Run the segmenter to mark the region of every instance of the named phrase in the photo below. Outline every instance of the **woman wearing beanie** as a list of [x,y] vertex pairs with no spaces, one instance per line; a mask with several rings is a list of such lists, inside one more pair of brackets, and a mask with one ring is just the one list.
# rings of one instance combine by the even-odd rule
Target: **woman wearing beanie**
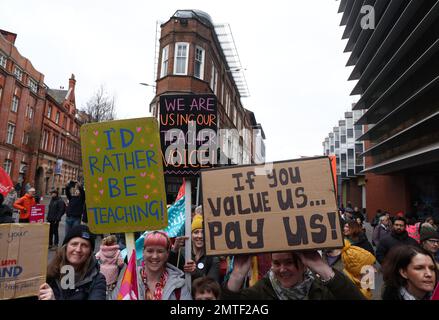
[[87,226],[83,225],[77,225],[70,229],[63,242],[62,246],[58,251],[48,267],[47,276],[47,282],[40,287],[39,296],[39,300],[106,300],[106,281],[104,276],[100,272],[99,265],[93,254],[94,248],[95,236],[91,234]]
[[[205,248],[203,226],[203,215],[196,214],[193,219],[191,227],[192,231],[191,235],[192,239],[192,259],[186,262],[183,267],[181,262],[178,267],[186,272],[191,273],[192,281],[200,277],[207,276],[219,282],[219,277],[220,261],[218,257],[205,256]],[[178,254],[180,247],[184,242],[185,237],[178,237],[176,240],[172,249],[169,263],[177,265]],[[183,262],[184,258],[180,257],[180,261]]]
[[[143,261],[141,267],[137,269],[137,279],[139,300],[192,300],[188,287],[186,285],[183,272],[167,262],[171,245],[171,241],[165,232],[159,231],[154,231],[145,235],[144,242]],[[121,285],[126,267],[120,272],[120,276],[116,287],[113,291],[112,299],[116,301]]]
[[115,235],[110,235],[102,240],[102,243],[100,247],[100,251],[96,254],[96,258],[100,263],[100,272],[104,275],[106,279],[107,289],[107,297],[111,296],[112,292],[116,285],[120,269],[124,266],[124,262],[121,256],[119,246]]

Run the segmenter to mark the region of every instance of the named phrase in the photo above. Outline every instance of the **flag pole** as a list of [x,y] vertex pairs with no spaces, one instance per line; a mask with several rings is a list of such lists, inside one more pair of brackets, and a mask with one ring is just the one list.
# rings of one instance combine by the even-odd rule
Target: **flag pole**
[[[128,232],[130,233],[125,233],[126,246],[127,252],[127,261],[129,262],[132,255],[133,254],[135,255],[135,259],[134,259],[136,267],[137,270],[137,263],[136,250],[134,233],[132,232]],[[136,280],[137,286],[137,292],[138,290],[138,285],[139,285]],[[136,274],[133,276],[137,276]]]
[[[187,263],[187,261],[192,259],[191,254],[191,218],[191,181],[188,179],[186,179],[185,192],[185,213],[186,217],[185,222],[185,235],[189,237],[188,238],[185,242],[185,260]],[[191,274],[189,273],[185,273],[185,279],[187,287],[188,290],[191,291]]]

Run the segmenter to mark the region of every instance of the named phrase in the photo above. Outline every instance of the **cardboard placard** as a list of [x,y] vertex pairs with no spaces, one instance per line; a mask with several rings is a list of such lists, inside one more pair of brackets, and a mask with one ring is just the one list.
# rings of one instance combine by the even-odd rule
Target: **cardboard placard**
[[167,225],[167,216],[166,199],[158,124],[156,118],[141,118],[88,124],[81,126],[81,143],[84,173],[87,211],[90,230],[95,233],[107,233],[130,232],[164,229]]
[[261,166],[241,166],[201,171],[206,251],[207,255],[238,254],[343,247],[343,239],[335,196],[334,182],[328,157],[319,157],[273,163],[273,169],[266,174]]
[[37,224],[27,224],[0,224],[0,299],[11,299],[38,295],[39,288],[46,280],[48,253],[49,223]]
[[[162,152],[164,160],[165,172],[168,175],[197,175],[200,169],[207,168],[211,168],[217,159],[217,130],[218,126],[217,109],[217,99],[215,95],[198,94],[192,95],[164,95],[160,96],[160,115],[159,115]],[[210,153],[202,149],[210,149]],[[189,123],[193,121],[192,125]]]
[[29,221],[31,223],[43,223],[45,218],[45,205],[37,204],[39,205],[32,206]]

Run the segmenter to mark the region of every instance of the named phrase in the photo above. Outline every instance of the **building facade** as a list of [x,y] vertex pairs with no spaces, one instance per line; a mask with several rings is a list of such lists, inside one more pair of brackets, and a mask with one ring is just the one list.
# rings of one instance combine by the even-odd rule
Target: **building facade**
[[358,139],[365,142],[365,166],[368,213],[373,215],[377,209],[387,210],[393,214],[399,211],[417,214],[420,218],[430,215],[439,216],[439,43],[439,1],[393,1],[387,0],[371,1],[341,0],[339,10],[342,15],[341,25],[345,27],[343,38],[348,40],[345,52],[351,52],[347,65],[354,67],[349,80],[358,80],[351,95],[362,95],[353,109],[366,111],[356,124],[366,125],[367,131]]
[[364,143],[356,140],[363,135],[363,126],[354,124],[364,113],[360,110],[350,112],[346,112],[343,120],[340,120],[338,124],[328,136],[323,143],[324,151],[324,155],[336,157],[338,198],[339,204],[345,206],[349,200],[353,205],[362,208],[366,207],[366,194],[364,174],[362,172],[364,169],[364,159],[361,155],[364,150]]
[[[19,183],[22,186],[29,184],[36,187],[38,194],[46,194],[51,187],[58,187],[58,185],[49,183],[51,169],[57,158],[66,160],[58,177],[60,181],[72,172],[76,174],[79,172],[80,160],[77,156],[79,149],[79,122],[75,120],[74,91],[74,76],[70,81],[73,87],[68,98],[57,100],[56,91],[48,88],[44,81],[44,75],[35,69],[30,61],[21,55],[15,46],[16,34],[0,29],[0,115],[0,162],[15,184]],[[70,139],[59,139],[59,145],[55,136],[61,136],[70,135]],[[51,117],[46,116],[51,107]],[[66,151],[70,148],[76,151]]]
[[[150,105],[150,111],[155,117],[159,117],[159,100],[161,95],[192,94],[214,94],[217,99],[217,130],[228,129],[222,133],[220,149],[229,159],[228,164],[247,164],[265,161],[265,148],[264,143],[265,135],[260,124],[256,120],[254,113],[244,108],[241,98],[248,95],[247,87],[229,25],[214,25],[211,18],[207,13],[197,10],[178,10],[169,20],[161,25],[157,68],[156,95]],[[173,201],[181,183],[182,177],[165,176],[168,196],[168,202]]]

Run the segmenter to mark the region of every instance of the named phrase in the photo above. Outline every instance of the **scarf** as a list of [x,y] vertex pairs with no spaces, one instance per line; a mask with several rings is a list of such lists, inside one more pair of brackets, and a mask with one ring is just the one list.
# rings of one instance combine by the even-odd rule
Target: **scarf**
[[279,300],[306,300],[310,289],[312,284],[314,280],[314,277],[311,271],[307,270],[304,274],[304,281],[291,288],[286,288],[282,287],[279,281],[275,276],[273,271],[271,269],[269,272],[269,279],[274,290]]
[[160,281],[156,284],[154,292],[151,292],[148,287],[147,280],[147,276],[144,268],[141,269],[141,274],[142,280],[145,286],[145,296],[146,300],[162,300],[163,290],[166,284],[167,278],[168,280],[168,275],[167,271],[163,272],[160,278]]

